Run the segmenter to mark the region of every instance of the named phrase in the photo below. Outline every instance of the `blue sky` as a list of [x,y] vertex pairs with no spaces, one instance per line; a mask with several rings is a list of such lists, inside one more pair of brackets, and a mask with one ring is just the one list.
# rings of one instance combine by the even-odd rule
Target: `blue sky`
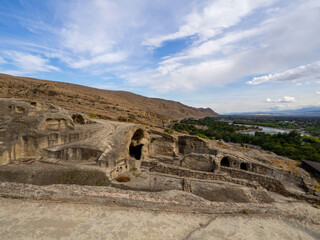
[[0,72],[14,75],[68,82],[99,88],[114,90],[124,90],[151,97],[166,98],[197,107],[210,107],[219,113],[261,111],[296,108],[320,105],[320,0],[314,0],[177,0],[173,1],[125,0],[72,0],[68,1],[50,0],[0,0]]

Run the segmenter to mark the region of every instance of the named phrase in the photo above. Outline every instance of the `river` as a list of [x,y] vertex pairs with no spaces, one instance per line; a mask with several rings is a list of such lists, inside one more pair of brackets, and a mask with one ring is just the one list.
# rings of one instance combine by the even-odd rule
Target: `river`
[[[264,132],[268,134],[286,133],[288,133],[293,130],[291,129],[283,129],[267,127],[252,125],[238,124],[236,124],[234,125],[245,126],[249,128],[257,127],[260,129],[240,132],[243,134],[255,135],[255,132]],[[311,136],[310,134],[301,130],[297,130],[300,134],[302,136]]]

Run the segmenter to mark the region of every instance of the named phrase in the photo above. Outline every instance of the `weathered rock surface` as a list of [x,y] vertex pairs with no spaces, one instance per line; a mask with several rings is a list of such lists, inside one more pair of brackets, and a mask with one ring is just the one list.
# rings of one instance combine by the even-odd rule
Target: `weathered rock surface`
[[[314,240],[319,239],[320,231],[319,221],[320,210],[306,204],[295,202],[290,199],[279,199],[273,205],[269,205],[270,212],[266,214],[255,214],[244,205],[242,213],[214,214],[205,214],[176,211],[153,211],[147,209],[120,207],[116,205],[109,206],[89,203],[84,204],[65,202],[57,202],[38,200],[24,200],[0,198],[0,239],[18,239],[140,239],[207,239],[218,240],[231,239],[260,240],[279,239],[289,239],[296,240],[301,239]],[[219,209],[219,204],[215,207]]]
[[[306,192],[316,194],[307,176],[302,169],[296,171],[280,168],[272,163],[274,155],[262,151],[232,148],[224,144],[220,145],[215,141],[205,140],[195,136],[183,135],[174,136],[154,129],[146,129],[142,125],[122,123],[103,120],[93,120],[80,113],[71,112],[47,103],[13,99],[0,99],[0,110],[2,114],[0,120],[1,131],[0,140],[0,164],[10,164],[0,169],[0,180],[39,184],[47,184],[64,183],[60,180],[68,172],[73,171],[75,179],[79,175],[88,177],[94,170],[98,176],[106,175],[104,179],[86,181],[92,185],[97,185],[102,181],[104,186],[119,175],[134,172],[141,177],[134,181],[118,184],[114,182],[113,185],[120,188],[146,191],[181,190],[186,190],[211,201],[255,202],[268,202],[272,201],[267,192],[261,192],[260,188],[314,202],[320,202],[317,197],[307,196]],[[225,183],[216,184],[211,181],[224,181]],[[145,169],[141,175],[141,163]],[[156,172],[163,174],[155,177]],[[79,184],[86,182],[74,181]],[[49,167],[45,164],[55,164]],[[186,187],[185,182],[191,183]],[[249,191],[243,188],[250,187]],[[236,188],[234,184],[241,185]],[[59,176],[59,167],[61,171]]]
[[[118,222],[127,226],[126,233],[113,225],[108,217],[99,215],[102,209],[112,215],[123,214],[120,210],[112,210],[109,206],[135,207],[150,211],[163,211],[180,212],[172,221],[182,221],[185,225],[178,230],[172,230],[172,239],[222,239],[233,236],[239,239],[263,239],[262,234],[268,238],[316,239],[319,232],[319,209],[298,201],[305,200],[319,207],[320,200],[307,173],[293,161],[261,150],[252,150],[187,135],[170,135],[160,129],[148,128],[142,125],[92,119],[81,113],[69,111],[51,104],[27,100],[9,99],[0,99],[0,179],[0,197],[25,199],[25,203],[16,200],[0,199],[7,207],[0,206],[0,237],[6,239],[28,239],[41,238],[42,230],[37,227],[37,223],[45,229],[51,224],[51,231],[47,238],[80,238],[86,236],[87,232],[98,238],[96,227],[80,220],[85,218],[81,211],[69,216],[63,215],[63,221],[71,223],[62,227],[51,211],[42,210],[43,215],[33,210],[40,203],[29,200],[39,200],[45,207],[48,203],[43,200],[68,202],[69,206],[52,203],[58,211],[70,207],[75,209],[74,203],[94,204],[89,206],[89,212],[101,222],[106,223],[105,227],[116,229],[116,232],[102,231],[103,238],[123,239],[170,238],[165,230],[159,236],[159,225],[174,229],[167,226],[173,215],[166,213],[145,212],[141,210],[125,209],[129,212],[134,211],[140,217]],[[18,224],[24,228],[23,220],[31,223],[28,231],[18,231],[9,227],[10,231],[1,231],[15,219],[3,218],[2,211],[10,215],[14,204],[24,207],[25,213],[19,216]],[[147,231],[142,234],[138,233],[136,221],[146,218]],[[28,218],[28,211],[33,211],[38,221]],[[159,222],[155,220],[151,223],[147,219],[161,214]],[[197,220],[190,220],[191,213],[209,214],[196,216]],[[212,214],[226,214],[233,214],[234,219],[229,216],[219,217]],[[246,221],[252,225],[253,229],[246,227]],[[276,234],[270,234],[271,229],[276,229]],[[288,233],[295,230],[296,236]],[[137,236],[127,235],[130,231]],[[87,229],[86,233],[78,229]],[[266,229],[261,230],[262,224]],[[58,228],[65,229],[58,232]],[[231,228],[227,228],[228,222]]]
[[80,114],[67,111],[49,104],[26,101],[6,99],[0,99],[0,111],[2,114],[0,120],[1,132],[3,133],[0,137],[0,164],[6,164],[13,161],[24,161],[39,160],[45,158],[55,158],[59,160],[72,161],[84,161],[93,162],[103,166],[110,176],[115,176],[119,173],[124,172],[129,170],[131,165],[134,165],[135,160],[143,160],[147,153],[148,149],[146,145],[149,141],[148,133],[139,125],[99,120],[93,121]]

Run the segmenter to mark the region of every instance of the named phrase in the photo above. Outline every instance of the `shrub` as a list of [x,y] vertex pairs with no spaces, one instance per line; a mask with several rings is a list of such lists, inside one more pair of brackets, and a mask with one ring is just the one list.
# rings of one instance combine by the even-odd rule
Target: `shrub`
[[118,121],[125,122],[127,121],[127,118],[123,116],[119,116],[117,119]]
[[173,134],[173,130],[168,128],[167,127],[164,131],[169,134]]
[[210,139],[210,138],[203,134],[199,133],[195,135],[197,136],[204,139]]
[[247,209],[243,209],[242,212],[243,214],[248,215],[250,214],[250,211]]
[[98,118],[98,115],[94,113],[89,113],[89,117],[92,118]]
[[140,173],[134,172],[133,175],[134,177],[138,177],[142,174]]
[[137,169],[135,165],[133,165],[131,169],[132,171],[136,171]]

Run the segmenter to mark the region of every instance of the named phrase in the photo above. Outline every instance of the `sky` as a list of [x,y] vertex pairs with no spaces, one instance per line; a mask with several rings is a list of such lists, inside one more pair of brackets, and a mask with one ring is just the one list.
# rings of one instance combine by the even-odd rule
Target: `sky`
[[102,89],[130,91],[144,96],[168,99],[181,102],[194,107],[209,107],[219,113],[286,110],[310,106],[320,106],[320,0],[153,0],[68,0],[0,0],[0,72],[7,74],[74,83]]

